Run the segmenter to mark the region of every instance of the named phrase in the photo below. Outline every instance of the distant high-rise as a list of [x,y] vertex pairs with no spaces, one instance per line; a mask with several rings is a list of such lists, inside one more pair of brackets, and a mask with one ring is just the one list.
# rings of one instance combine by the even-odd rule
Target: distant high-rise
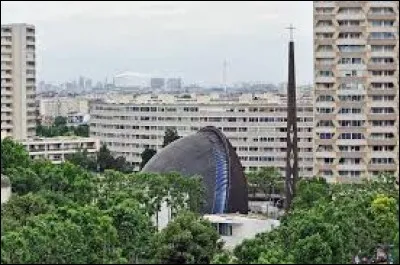
[[35,102],[36,94],[35,36],[35,26],[26,24],[9,24],[1,26],[1,133],[2,137],[9,136],[19,140],[28,138],[35,135],[35,131],[37,115]]
[[164,89],[165,87],[165,78],[151,78],[150,82],[151,84],[151,88],[154,89]]
[[315,126],[314,135],[315,145],[314,174],[323,176],[332,181],[353,181],[365,177],[373,176],[386,172],[398,175],[399,159],[399,8],[399,1],[314,1],[314,57],[315,81],[314,92]]
[[166,86],[167,90],[180,90],[182,87],[182,79],[180,78],[168,78],[166,82]]
[[82,76],[80,76],[79,79],[79,89],[83,91],[85,88],[85,78]]
[[89,79],[89,78],[85,80],[85,89],[86,91],[90,91],[92,88],[92,79]]

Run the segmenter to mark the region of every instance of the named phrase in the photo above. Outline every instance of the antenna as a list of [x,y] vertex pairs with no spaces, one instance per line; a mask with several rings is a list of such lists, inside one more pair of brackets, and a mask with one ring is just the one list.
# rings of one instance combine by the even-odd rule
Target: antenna
[[294,31],[296,28],[292,25],[294,24],[290,24],[290,26],[285,29],[288,29],[290,33],[290,41],[293,41],[294,39]]
[[224,59],[223,66],[223,82],[225,94],[227,93],[227,61],[228,60]]

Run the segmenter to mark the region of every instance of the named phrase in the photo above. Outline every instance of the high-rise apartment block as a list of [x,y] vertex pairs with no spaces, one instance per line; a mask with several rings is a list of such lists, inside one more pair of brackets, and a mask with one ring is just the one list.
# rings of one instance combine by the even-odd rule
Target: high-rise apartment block
[[9,24],[1,26],[1,133],[2,137],[9,136],[19,140],[28,138],[35,135],[36,118],[37,114],[35,101],[36,91],[35,40],[35,30],[34,26],[25,24]]
[[326,177],[333,181],[352,181],[367,177],[378,175],[384,172],[398,174],[399,158],[399,1],[314,1],[314,64],[315,68],[314,107],[315,116],[314,123],[314,174]]

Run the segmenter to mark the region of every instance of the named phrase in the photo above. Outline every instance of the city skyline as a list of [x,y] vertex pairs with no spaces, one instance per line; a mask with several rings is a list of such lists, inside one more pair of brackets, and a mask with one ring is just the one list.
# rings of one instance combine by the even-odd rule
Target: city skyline
[[229,3],[177,2],[105,2],[93,4],[88,2],[36,3],[2,1],[2,23],[28,23],[36,25],[38,42],[37,53],[37,79],[55,83],[66,80],[71,80],[81,75],[100,81],[125,71],[153,74],[169,74],[182,76],[185,83],[214,84],[222,84],[223,60],[228,59],[227,79],[229,83],[254,80],[275,83],[283,82],[287,79],[286,55],[286,46],[289,35],[285,28],[292,22],[298,29],[295,33],[296,48],[304,51],[296,56],[298,84],[307,84],[313,81],[312,62],[312,2],[233,2]]

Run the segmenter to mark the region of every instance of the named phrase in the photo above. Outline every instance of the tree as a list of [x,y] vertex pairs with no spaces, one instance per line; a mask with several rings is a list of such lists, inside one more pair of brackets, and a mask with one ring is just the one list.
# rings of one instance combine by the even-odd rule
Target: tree
[[[281,219],[281,226],[268,233],[260,234],[254,239],[245,241],[235,249],[234,253],[240,263],[276,263],[278,259],[282,262],[290,262],[307,264],[344,264],[349,262],[356,254],[360,253],[364,255],[371,256],[379,244],[394,244],[397,230],[396,211],[396,201],[399,195],[393,191],[393,177],[385,176],[376,180],[359,184],[342,184],[332,185],[321,179],[301,180],[298,184],[297,194],[294,201],[293,210]],[[286,257],[279,257],[280,253],[285,253]]]
[[231,253],[227,251],[223,251],[221,252],[216,254],[210,264],[237,264],[237,258]]
[[279,182],[283,179],[281,174],[280,174],[279,170],[273,167],[265,167],[260,170],[256,172],[252,172],[248,173],[247,178],[250,186],[252,187],[254,195],[255,195],[255,193],[259,192],[264,194],[266,199],[268,198],[266,197],[271,197],[271,194],[276,193],[277,189],[279,186]]
[[57,116],[54,121],[54,126],[59,127],[66,126],[67,124],[67,118],[62,116]]
[[144,167],[148,162],[157,152],[156,150],[147,148],[142,152],[141,157],[142,160],[140,165],[140,169],[143,169]]
[[209,264],[215,254],[219,251],[218,244],[219,235],[209,222],[192,213],[181,213],[178,217],[168,224],[168,226],[158,234],[155,240],[155,251],[154,255],[156,263],[161,264]]
[[74,153],[70,154],[66,157],[66,160],[75,165],[81,166],[83,168],[90,171],[95,171],[97,170],[97,166],[96,155],[90,155],[86,149],[83,150],[78,150]]
[[30,218],[25,226],[22,226],[13,231],[6,230],[1,239],[2,247],[2,263],[33,264],[37,263],[62,264],[97,264],[116,263],[127,262],[121,255],[122,251],[118,246],[118,237],[117,230],[113,227],[111,218],[94,207],[87,206],[75,208],[62,208],[51,214],[40,215]]
[[177,132],[176,128],[168,128],[165,132],[164,139],[162,147],[165,147],[176,140],[180,139],[180,138]]
[[108,215],[112,217],[114,226],[117,230],[119,241],[119,245],[122,250],[123,257],[127,259],[129,263],[137,263],[140,258],[149,258],[149,254],[151,241],[155,232],[155,229],[152,224],[150,218],[146,214],[144,210],[140,207],[138,202],[133,199],[127,199],[122,202],[113,206],[107,211]]
[[19,167],[21,168],[25,168],[29,166],[29,155],[24,146],[21,144],[15,142],[10,138],[8,137],[1,140],[1,173],[7,175],[9,169],[14,169]]

